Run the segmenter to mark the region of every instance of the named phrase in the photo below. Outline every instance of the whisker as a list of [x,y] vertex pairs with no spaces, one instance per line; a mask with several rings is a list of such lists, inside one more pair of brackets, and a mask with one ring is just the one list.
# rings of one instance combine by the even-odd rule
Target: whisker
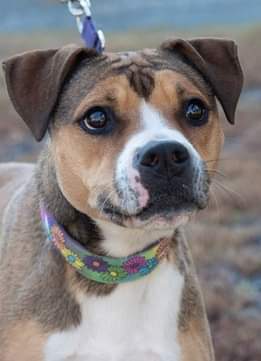
[[214,205],[216,209],[218,218],[220,217],[220,202],[219,204],[217,196],[214,191],[214,190],[210,188],[210,195],[214,202]]
[[217,170],[207,169],[207,172],[211,175],[217,176],[216,175],[220,176],[224,178],[227,178],[227,175],[226,175],[222,172],[219,170]]
[[232,161],[235,159],[231,158],[219,158],[217,159],[210,159],[203,161],[206,163],[220,162],[227,161]]
[[218,189],[223,191],[231,197],[231,198],[236,200],[237,202],[238,200],[238,206],[241,208],[243,208],[245,204],[245,200],[244,199],[239,193],[219,182],[215,179],[213,182],[213,185],[217,187]]

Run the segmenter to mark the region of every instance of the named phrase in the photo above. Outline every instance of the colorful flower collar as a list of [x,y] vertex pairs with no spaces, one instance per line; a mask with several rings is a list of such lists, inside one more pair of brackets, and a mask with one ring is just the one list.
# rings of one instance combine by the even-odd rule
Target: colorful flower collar
[[168,252],[169,246],[169,241],[166,239],[161,239],[148,248],[140,252],[130,256],[122,258],[116,258],[96,255],[90,252],[80,244],[69,236],[62,226],[58,224],[53,216],[43,207],[41,207],[41,216],[42,222],[47,234],[48,239],[54,244],[56,248],[69,264],[75,268],[79,273],[88,279],[101,283],[110,284],[117,284],[137,280],[147,275],[153,271]]

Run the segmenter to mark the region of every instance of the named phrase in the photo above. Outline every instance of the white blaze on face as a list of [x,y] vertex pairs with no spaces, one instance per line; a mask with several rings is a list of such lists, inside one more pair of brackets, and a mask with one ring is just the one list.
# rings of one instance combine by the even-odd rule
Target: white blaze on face
[[184,135],[179,131],[169,127],[167,121],[161,113],[149,103],[142,101],[140,107],[140,116],[141,126],[139,131],[133,135],[126,144],[118,159],[116,173],[116,181],[119,189],[122,193],[124,199],[121,205],[123,207],[127,210],[130,215],[134,215],[147,205],[149,198],[149,193],[141,184],[138,170],[133,167],[133,162],[136,150],[143,147],[151,141],[171,141],[179,143],[186,147],[189,152],[195,167],[199,166],[201,159],[197,151]]

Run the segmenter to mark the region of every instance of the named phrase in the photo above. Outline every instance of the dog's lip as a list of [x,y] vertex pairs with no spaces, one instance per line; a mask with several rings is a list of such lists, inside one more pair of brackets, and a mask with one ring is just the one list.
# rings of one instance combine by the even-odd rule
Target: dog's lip
[[147,207],[146,207],[142,209],[138,212],[134,214],[127,213],[127,212],[123,210],[118,207],[112,205],[111,207],[103,207],[102,212],[103,213],[114,216],[122,217],[127,219],[127,218],[131,219],[132,218],[139,217]]
[[117,210],[113,210],[113,208],[104,209],[103,215],[111,222],[119,225],[123,227],[132,227],[143,228],[148,226],[153,223],[156,228],[158,227],[162,228],[163,227],[171,229],[175,228],[178,224],[180,225],[182,220],[185,222],[195,213],[196,209],[180,209],[178,210],[173,208],[164,210],[156,213],[153,212],[149,215],[150,207],[146,207],[141,210],[135,214],[126,214]]
[[[137,212],[132,214],[128,213],[125,211],[117,207],[111,206],[113,207],[107,207],[103,208],[103,213],[111,217],[115,218],[119,218],[126,221],[130,220],[139,219],[144,216],[152,210],[155,204],[151,203],[144,207]],[[151,214],[148,218],[162,217],[173,216],[177,215],[178,216],[182,213],[191,213],[191,210],[185,209],[182,208],[178,209],[173,206],[174,207],[169,207],[165,209],[164,209],[157,213]]]

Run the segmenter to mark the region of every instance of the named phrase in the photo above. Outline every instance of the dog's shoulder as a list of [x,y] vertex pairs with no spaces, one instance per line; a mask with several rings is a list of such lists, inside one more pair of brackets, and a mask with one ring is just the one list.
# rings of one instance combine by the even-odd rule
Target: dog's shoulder
[[34,166],[33,164],[25,163],[2,163],[0,166],[0,222],[5,209],[10,200],[14,194],[31,176],[33,172]]
[[0,191],[7,185],[10,183],[22,183],[25,179],[26,178],[32,174],[34,168],[34,164],[28,163],[19,163],[12,162],[8,163],[1,163],[0,166]]

